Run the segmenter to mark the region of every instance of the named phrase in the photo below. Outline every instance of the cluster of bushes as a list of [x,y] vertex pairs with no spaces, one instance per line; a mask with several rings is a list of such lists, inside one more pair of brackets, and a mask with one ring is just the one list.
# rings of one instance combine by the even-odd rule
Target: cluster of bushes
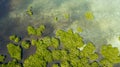
[[[77,33],[74,33],[71,29],[67,31],[60,30],[56,31],[56,35],[53,37],[46,36],[41,38],[42,37],[38,38],[34,39],[35,38],[30,39],[30,41],[29,42],[21,39],[19,42],[20,45],[17,45],[13,43],[9,43],[7,46],[9,54],[10,54],[11,58],[13,58],[13,61],[11,61],[6,64],[2,64],[2,67],[36,67],[45,67],[51,63],[53,64],[52,65],[52,67],[113,67],[114,64],[119,63],[120,63],[120,56],[118,48],[114,47],[111,46],[113,45],[103,45],[100,50],[100,53],[102,57],[103,58],[99,59],[100,57],[96,51],[95,53],[96,47],[91,43],[87,43],[86,45],[83,41],[82,37]],[[18,61],[20,61],[22,59],[21,56],[21,49],[20,47],[27,49],[29,49],[29,48],[31,45],[36,47],[36,52],[32,55],[31,55],[27,58],[25,60],[22,64],[19,64]],[[27,30],[29,35],[32,35],[41,36],[43,31],[44,31],[45,27],[46,26],[42,25],[39,28],[35,28],[31,26],[28,26]],[[10,36],[10,40],[14,40],[17,38],[14,36]],[[1,62],[3,62],[4,58],[5,57],[1,56],[0,57]],[[51,62],[56,62],[54,61],[58,61],[60,62],[53,63]],[[81,31],[81,29],[78,29],[78,31]]]

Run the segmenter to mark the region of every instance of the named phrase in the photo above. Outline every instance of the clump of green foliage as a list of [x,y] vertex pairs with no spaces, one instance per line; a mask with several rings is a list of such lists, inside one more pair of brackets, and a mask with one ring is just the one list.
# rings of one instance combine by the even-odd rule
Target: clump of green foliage
[[0,56],[0,62],[3,62],[5,58],[5,56],[1,55]]
[[33,14],[32,7],[31,5],[26,11],[26,15],[27,14],[30,16],[34,15]]
[[9,38],[10,40],[16,42],[17,44],[20,40],[20,38],[15,35],[11,35]]
[[57,64],[53,64],[53,66],[51,67],[59,67],[59,65]]
[[29,35],[35,35],[36,33],[36,31],[34,27],[32,26],[28,26],[27,29]]
[[15,44],[10,43],[7,45],[8,51],[9,53],[12,58],[19,60],[21,60],[21,50],[20,46],[16,46]]
[[70,18],[70,14],[66,13],[65,12],[64,17],[65,19],[69,19]]
[[89,11],[85,13],[85,18],[88,20],[93,20],[94,18],[94,16],[92,12]]
[[11,61],[10,61],[6,64],[2,64],[2,67],[22,67],[21,64],[19,64],[15,59]]
[[[47,36],[38,38],[36,39],[32,38],[29,43],[25,41],[22,41],[21,46],[25,48],[30,49],[28,48],[30,44],[36,47],[36,52],[32,55],[25,59],[23,63],[23,67],[46,67],[48,63],[50,63],[54,61],[60,61],[60,66],[61,67],[111,67],[116,63],[120,63],[120,55],[118,49],[115,47],[110,46],[112,45],[103,45],[100,51],[100,52],[103,57],[102,59],[98,61],[99,57],[98,53],[95,52],[96,48],[93,44],[94,43],[89,43],[85,44],[83,41],[83,39],[78,33],[74,33],[71,29],[67,31],[60,30],[56,31],[56,35],[55,37],[51,37]],[[16,59],[19,60],[21,59],[21,51],[20,46],[15,46],[14,44],[10,43],[6,46],[8,47],[9,54],[10,52],[11,57]],[[37,35],[41,36],[43,31],[45,28],[45,26],[43,25],[37,28],[31,27],[33,26],[28,26],[27,30],[29,35],[34,35],[39,36]],[[59,65],[55,64],[51,65],[54,67],[58,67]],[[10,64],[9,62],[7,65]],[[17,64],[15,63],[14,63],[15,65]],[[82,51],[81,49],[82,47]]]
[[80,27],[78,27],[77,30],[79,32],[83,32],[82,28]]
[[28,49],[30,47],[30,43],[26,41],[22,41],[21,46],[26,49]]
[[108,44],[110,45],[103,45],[101,49],[101,51],[100,51],[103,56],[103,58],[100,63],[105,66],[112,67],[113,67],[113,64],[118,63],[120,62],[120,56],[118,48],[114,47],[111,46],[113,45]]
[[28,26],[27,30],[29,35],[34,35],[41,36],[41,35],[43,32],[45,28],[45,26],[43,25],[39,25],[41,26],[36,29],[32,26]]

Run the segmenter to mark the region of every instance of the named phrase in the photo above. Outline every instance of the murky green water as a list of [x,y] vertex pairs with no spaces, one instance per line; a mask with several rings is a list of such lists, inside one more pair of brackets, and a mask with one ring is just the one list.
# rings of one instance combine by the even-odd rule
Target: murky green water
[[[119,20],[120,14],[120,5],[119,7],[120,0],[114,0],[116,1],[110,0],[106,0],[108,1],[102,0],[61,0],[1,0],[0,3],[0,53],[2,54],[6,54],[7,50],[5,46],[6,43],[9,42],[8,37],[9,36],[13,34],[22,35],[22,37],[26,35],[26,29],[27,25],[32,25],[36,27],[40,25],[40,24],[44,24],[46,25],[48,30],[46,32],[44,35],[48,35],[53,36],[55,31],[58,29],[62,29],[66,30],[71,28],[75,31],[76,31],[75,29],[80,26],[83,30],[83,32],[79,34],[83,37],[83,38],[85,42],[89,42],[89,41],[93,42],[96,46],[99,46],[103,44],[110,44],[110,43],[114,46],[119,48],[120,50],[120,42],[118,39],[118,38],[120,35],[120,25],[119,27],[120,18]],[[26,14],[26,10],[30,7],[32,7],[33,15],[34,16],[29,16]],[[85,14],[88,12],[90,12],[93,17],[95,18],[86,18]]]

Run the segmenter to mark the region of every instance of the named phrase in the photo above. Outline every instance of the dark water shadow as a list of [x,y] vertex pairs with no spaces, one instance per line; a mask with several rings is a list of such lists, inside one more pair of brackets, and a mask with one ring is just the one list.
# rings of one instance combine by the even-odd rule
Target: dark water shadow
[[0,19],[8,15],[8,14],[10,10],[10,0],[0,0]]
[[42,36],[44,37],[45,36],[53,36],[55,34],[53,33],[55,29],[54,30],[54,26],[50,23],[46,23],[44,24],[46,28],[45,31],[44,31]]
[[[13,59],[10,58],[10,55],[8,53],[6,45],[10,42],[9,37],[10,35],[17,35],[17,36],[24,37],[27,34],[25,29],[22,29],[23,28],[25,27],[23,25],[19,23],[19,21],[20,19],[19,18],[11,19],[11,18],[7,18],[5,21],[1,22],[1,24],[0,24],[0,54],[5,55],[6,56],[5,62],[7,62]],[[21,28],[21,29],[18,29],[18,28]],[[22,27],[22,28],[21,27]],[[17,29],[18,29],[18,30]]]

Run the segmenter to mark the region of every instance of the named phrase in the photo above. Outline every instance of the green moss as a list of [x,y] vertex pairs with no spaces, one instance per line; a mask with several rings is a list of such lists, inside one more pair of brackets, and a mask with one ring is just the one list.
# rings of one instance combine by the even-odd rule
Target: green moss
[[21,48],[18,46],[13,45],[15,44],[10,43],[8,44],[7,45],[8,51],[11,57],[17,59],[17,60],[21,60]]
[[3,62],[5,58],[3,55],[0,55],[0,62]]
[[71,16],[67,13],[65,13],[64,16],[65,19],[69,19],[70,17]]
[[21,46],[26,49],[28,49],[30,47],[30,43],[26,41],[22,41]]

